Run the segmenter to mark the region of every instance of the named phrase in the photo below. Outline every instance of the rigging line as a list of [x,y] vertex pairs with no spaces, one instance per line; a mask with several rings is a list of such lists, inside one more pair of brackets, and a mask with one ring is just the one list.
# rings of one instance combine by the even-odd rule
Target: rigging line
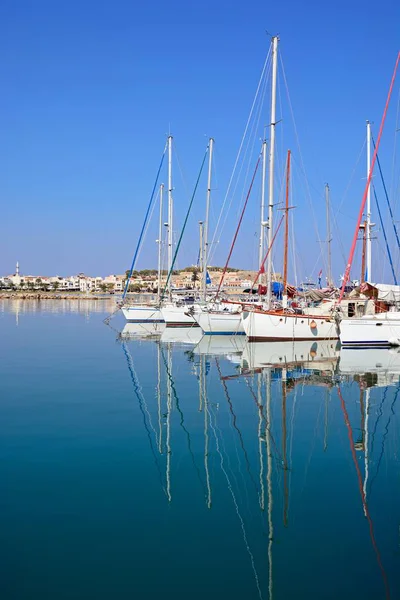
[[201,176],[206,159],[209,149],[209,145],[207,145],[199,173],[197,178],[192,196],[189,205],[185,218],[178,242],[176,247],[171,266],[166,281],[165,286],[161,295],[162,299],[165,295],[166,290],[173,271],[179,249],[191,210]]
[[196,463],[193,451],[191,445],[191,439],[190,434],[186,427],[184,423],[184,416],[182,411],[180,407],[178,395],[172,375],[167,362],[163,348],[161,348],[161,354],[163,362],[165,367],[168,380],[169,380],[175,401],[176,407],[179,413],[180,417],[180,425],[184,432],[186,432],[188,449],[192,459],[193,465],[197,473],[200,482],[204,490],[204,493],[206,493],[206,489],[200,473],[200,471]]
[[219,440],[211,415],[214,417],[214,421],[216,425],[216,417],[214,413],[210,413],[209,407],[207,405],[206,409],[209,413],[210,417],[210,426],[213,431],[216,444],[216,450],[220,458],[220,467],[226,479],[229,491],[231,495],[235,507],[236,513],[240,522],[243,538],[251,563],[259,596],[261,600],[262,600],[262,595],[258,576],[253,555],[247,538],[244,521],[240,513],[239,508],[233,489],[232,485],[224,465],[224,459],[219,444]]
[[227,190],[225,194],[223,202],[218,219],[217,223],[211,243],[211,247],[213,247],[218,230],[220,221],[222,216],[231,187],[241,153],[245,138],[246,138],[248,128],[251,120],[258,96],[260,88],[264,79],[264,75],[270,58],[271,52],[271,45],[270,47],[265,60],[257,87],[256,91],[244,131],[239,147],[236,157],[232,173],[229,180]]
[[[395,176],[396,154],[397,147],[396,144],[397,137],[399,130],[399,126],[400,104],[400,89],[399,87],[398,98],[396,116],[395,126],[394,139],[393,153],[392,164],[391,183],[390,190],[390,198],[394,198],[394,193],[395,181],[394,183]],[[394,207],[396,211],[397,205],[397,195],[395,195],[395,203]]]
[[380,467],[384,452],[384,448],[386,439],[388,433],[392,415],[395,416],[394,408],[400,389],[400,385],[398,385],[395,392],[393,401],[390,408],[391,412],[389,416],[388,420],[384,429],[385,429],[382,439],[381,452],[378,460],[375,474],[370,483],[369,490],[369,497],[371,496],[372,488],[373,484],[379,473]]
[[382,135],[388,109],[399,63],[400,59],[400,53],[399,51],[396,61],[391,81],[383,114],[380,126],[377,140],[370,166],[368,177],[361,204],[351,247],[349,257],[344,276],[338,302],[340,304],[343,298],[350,273],[359,230],[365,207],[368,192],[371,180]]
[[256,284],[262,271],[263,271],[265,263],[272,248],[282,223],[285,215],[283,213],[282,215],[277,228],[271,241],[271,244],[267,251],[261,264],[259,270],[253,283],[250,289],[251,291]]
[[150,211],[153,201],[158,182],[159,177],[163,163],[167,148],[167,144],[166,142],[160,163],[154,183],[150,199],[146,212],[145,217],[139,237],[139,238],[134,255],[129,275],[126,281],[124,291],[122,296],[122,300],[124,300],[128,289],[132,273],[135,267],[139,251],[141,245]]
[[[122,342],[122,346],[127,362],[129,372],[134,387],[134,391],[139,403],[139,407],[142,414],[143,422],[146,430],[154,460],[159,476],[161,487],[166,495],[166,490],[162,480],[162,476],[156,452],[154,448],[150,430],[147,423],[145,411],[147,412],[149,419],[149,423],[151,423],[150,415],[134,368],[132,357],[125,342]],[[156,436],[155,430],[151,424],[151,426]]]
[[259,155],[253,175],[251,182],[241,214],[238,225],[235,232],[234,236],[227,259],[219,284],[215,297],[216,298],[218,297],[230,260],[236,241],[241,225],[248,202],[256,175],[260,162],[261,155]]
[[372,545],[376,555],[378,565],[381,571],[382,576],[386,593],[386,598],[390,599],[390,592],[386,573],[382,563],[380,553],[375,539],[372,520],[370,515],[363,488],[363,483],[354,445],[352,430],[348,414],[341,390],[339,385],[337,389],[340,402],[344,417],[344,419],[348,434],[353,462],[356,470],[358,481],[359,489],[364,511],[368,521],[370,534]]
[[[397,285],[397,279],[395,273],[393,262],[388,242],[386,232],[384,225],[380,207],[377,196],[375,186],[372,182],[373,193],[376,203],[378,214],[382,230],[386,246],[387,254],[388,256],[394,282],[395,285]],[[397,238],[397,232],[395,228],[396,234]]]
[[[269,432],[269,436],[274,446],[278,461],[280,465],[282,461],[282,457],[279,450],[273,435],[271,427],[271,423],[269,423],[267,418],[262,412],[262,417]],[[258,409],[262,411],[263,405],[259,403],[256,395],[247,377],[245,375],[244,379],[250,391],[252,397]]]
[[[376,158],[379,171],[387,203],[393,227],[397,242],[398,247],[400,250],[400,242],[391,206],[382,170],[378,153],[377,152]],[[371,137],[373,144],[375,150],[375,141],[371,132]],[[385,239],[386,241],[386,234]]]
[[248,473],[254,485],[255,489],[258,495],[259,491],[257,485],[252,473],[251,474],[251,469],[247,451],[246,451],[242,434],[240,430],[237,425],[237,417],[234,411],[231,399],[227,388],[226,381],[222,379],[222,375],[218,358],[215,356],[215,360],[221,383],[223,387],[225,396],[228,403],[230,412],[232,416],[232,420],[233,426],[236,429],[245,460]]
[[185,178],[184,175],[180,160],[179,159],[179,154],[176,147],[176,143],[175,141],[174,148],[174,156],[175,156],[178,167],[182,181],[184,189],[186,195],[189,196],[189,189]]
[[364,138],[362,145],[355,164],[353,169],[348,183],[343,194],[343,196],[338,208],[337,207],[336,214],[338,214],[339,213],[346,199],[354,178],[357,169],[362,156],[363,155],[366,144],[366,139]]
[[[245,176],[244,176],[241,194],[241,204],[242,204],[248,179],[256,138],[256,132],[259,127],[259,123],[261,118],[261,113],[264,102],[267,81],[269,76],[270,66],[269,64],[269,68],[263,83],[259,105],[256,111],[255,119],[251,127],[243,157],[230,198],[228,208],[225,212],[224,220],[218,232],[218,237],[220,238],[225,227],[228,216],[229,215],[233,200],[236,194],[242,172],[246,164],[247,164]],[[249,150],[251,139],[252,143],[251,150]],[[240,208],[239,206],[236,217],[238,215]],[[217,233],[216,229],[214,234],[215,236]],[[214,250],[215,252],[216,247],[215,245]]]
[[374,455],[373,454],[375,438],[378,425],[379,421],[383,414],[383,406],[386,399],[386,397],[388,390],[388,389],[387,385],[382,396],[382,399],[378,409],[378,416],[375,422],[374,429],[371,436],[371,443],[370,456]]
[[303,157],[301,150],[299,137],[295,119],[294,112],[289,91],[287,80],[282,57],[282,53],[279,56],[281,62],[283,77],[285,85],[289,106],[294,128],[295,135],[300,161],[303,176],[305,180],[306,188],[306,195],[312,217],[317,239],[321,238],[320,237],[318,231],[318,227],[314,210],[312,200],[310,188],[308,180],[306,173]]

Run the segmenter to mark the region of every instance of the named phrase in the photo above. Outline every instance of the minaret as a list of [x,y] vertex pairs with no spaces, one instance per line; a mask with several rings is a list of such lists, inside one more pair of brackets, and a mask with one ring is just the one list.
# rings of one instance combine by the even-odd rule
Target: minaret
[[16,273],[15,273],[18,277],[19,275],[19,263],[17,260],[16,267]]

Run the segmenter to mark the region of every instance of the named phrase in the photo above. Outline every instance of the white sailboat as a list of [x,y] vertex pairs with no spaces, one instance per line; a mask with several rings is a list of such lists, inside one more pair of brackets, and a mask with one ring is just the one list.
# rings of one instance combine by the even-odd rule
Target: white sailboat
[[[161,323],[165,321],[160,309],[162,277],[162,257],[163,205],[164,185],[161,183],[159,191],[159,215],[158,250],[158,289],[156,302],[150,303],[129,305],[124,303],[121,308],[123,314],[126,320],[130,323]],[[168,164],[169,174],[168,179],[170,188],[171,157],[172,153],[172,137],[170,134],[167,141],[168,155]],[[168,234],[172,229],[172,205],[169,200],[168,229]],[[170,252],[170,240],[168,237],[168,258],[171,254],[171,262],[172,260],[172,248]]]
[[[271,250],[274,239],[273,230],[275,143],[276,109],[277,61],[278,45],[278,37],[273,37],[272,68],[272,92],[271,103],[269,169],[268,230],[268,252],[266,273],[267,279],[267,286],[266,309],[257,308],[243,311],[242,320],[245,333],[250,341],[319,340],[336,339],[338,335],[337,327],[334,319],[328,311],[326,315],[314,314],[300,314],[286,308],[287,302],[286,288],[287,284],[285,275],[283,310],[274,310],[272,306],[272,255]],[[288,195],[290,168],[290,152],[288,150],[286,196],[286,221],[288,218]],[[286,224],[285,237],[285,274],[287,269],[288,228]]]
[[[193,317],[202,329],[205,335],[244,335],[245,331],[243,325],[242,318],[243,304],[239,302],[233,302],[215,299],[211,302],[205,303],[193,312]],[[259,264],[261,264],[263,255],[264,241],[264,229],[265,225],[264,218],[265,186],[266,164],[266,140],[264,140],[262,146],[261,213],[261,228],[260,235]],[[205,272],[207,268],[207,251],[205,251],[204,256]],[[205,300],[205,292],[202,300]]]
[[[173,301],[171,295],[171,288],[169,288],[169,301],[164,302],[162,306],[161,311],[167,327],[198,327],[197,321],[193,318],[193,314],[197,309],[196,304],[192,302],[188,305],[184,300]],[[206,293],[207,261],[208,239],[208,230],[209,212],[211,192],[211,181],[213,152],[214,140],[210,137],[208,148],[209,155],[208,166],[207,191],[206,206],[206,218],[204,222],[204,235],[201,234],[200,247],[200,251],[202,258],[202,277],[203,299],[205,302]],[[172,177],[170,168],[169,173],[169,195],[172,206]],[[172,268],[172,236],[171,241],[168,246],[171,247],[171,253],[169,256],[169,260],[168,270]],[[203,224],[201,222],[201,232]],[[171,281],[170,277],[169,286]]]
[[[354,319],[342,318],[340,322],[340,340],[343,347],[347,348],[400,346],[400,286],[376,285],[372,286],[378,290],[376,311],[374,315],[365,315],[360,318]],[[372,282],[371,263],[371,218],[370,193],[371,181],[375,164],[378,159],[378,151],[389,104],[400,59],[400,51],[397,58],[388,94],[372,159],[370,154],[371,126],[367,121],[367,180],[347,265],[339,301],[339,306],[342,300],[345,287],[349,278],[355,250],[358,232],[360,228],[362,216],[366,204],[366,249],[367,259],[366,278],[367,282]],[[393,300],[389,302],[392,295]]]

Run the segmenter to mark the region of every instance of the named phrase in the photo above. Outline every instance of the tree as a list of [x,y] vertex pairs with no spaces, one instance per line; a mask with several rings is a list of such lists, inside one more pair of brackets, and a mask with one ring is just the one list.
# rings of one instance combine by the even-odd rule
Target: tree
[[52,284],[53,289],[56,291],[59,287],[60,284],[58,280],[55,280]]
[[25,287],[25,282],[22,280],[21,279],[19,286],[19,287],[22,291]]
[[41,289],[42,285],[42,280],[41,278],[37,278],[35,281],[35,287],[39,289]]
[[196,268],[192,271],[192,274],[191,279],[194,285],[194,287],[196,287],[195,285],[199,280],[199,270],[200,269]]
[[107,290],[107,286],[104,282],[102,283],[101,283],[99,287],[101,288],[99,289],[103,292],[106,292]]
[[112,283],[107,283],[106,286],[107,290],[110,292],[114,290],[114,284]]

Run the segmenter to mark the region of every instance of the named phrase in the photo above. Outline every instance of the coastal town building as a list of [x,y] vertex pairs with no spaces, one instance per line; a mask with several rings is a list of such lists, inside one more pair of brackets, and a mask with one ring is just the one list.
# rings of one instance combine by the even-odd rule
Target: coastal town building
[[[19,263],[17,261],[14,273],[0,278],[0,288],[30,291],[34,290],[89,293],[98,293],[111,292],[119,294],[123,292],[126,281],[126,274],[112,274],[103,278],[99,276],[93,277],[80,273],[68,277],[36,275],[21,275]],[[223,289],[232,293],[238,293],[251,287],[256,276],[256,271],[234,270],[225,274]],[[201,277],[195,266],[185,270],[179,271],[172,276],[172,284],[174,288],[179,290],[201,288]],[[129,291],[140,291],[145,292],[157,290],[157,271],[145,270],[141,272],[135,272],[130,283]],[[215,270],[209,269],[209,276],[211,280],[210,289],[216,289],[219,284],[222,274],[221,269]],[[165,274],[162,279],[162,285],[165,285]],[[197,272],[195,277],[193,271]]]

